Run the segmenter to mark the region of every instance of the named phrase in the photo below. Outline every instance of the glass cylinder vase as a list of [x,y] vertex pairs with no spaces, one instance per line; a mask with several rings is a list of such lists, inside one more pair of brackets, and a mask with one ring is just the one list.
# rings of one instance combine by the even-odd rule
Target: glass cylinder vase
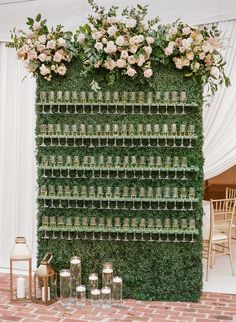
[[112,287],[113,271],[113,267],[112,263],[105,263],[103,264],[102,275],[102,283],[103,287],[107,286],[108,287]]
[[101,289],[102,306],[103,309],[109,309],[111,306],[111,288],[106,286]]
[[90,274],[88,280],[89,278],[89,290],[91,291],[93,289],[98,289],[98,275],[96,273],[92,273]]
[[123,282],[122,277],[117,276],[113,278],[112,296],[112,301],[113,299],[114,304],[119,304],[122,300],[122,292]]
[[79,257],[77,256],[75,256],[71,258],[70,263],[71,284],[71,298],[73,302],[75,302],[76,294],[76,287],[81,284],[81,261]]
[[86,302],[86,287],[83,285],[78,285],[76,288],[76,302],[77,306],[81,308],[85,306]]
[[91,298],[91,302],[92,306],[96,307],[100,306],[101,298],[101,291],[98,289],[92,289],[90,293]]
[[67,306],[68,308],[70,304],[71,292],[71,277],[70,270],[68,269],[64,269],[60,271],[60,301],[62,306],[66,308]]

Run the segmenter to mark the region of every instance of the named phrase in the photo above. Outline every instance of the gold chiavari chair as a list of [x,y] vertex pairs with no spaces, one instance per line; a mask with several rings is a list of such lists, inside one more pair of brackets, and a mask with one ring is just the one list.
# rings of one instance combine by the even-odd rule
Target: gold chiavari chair
[[212,200],[211,198],[210,205],[210,234],[208,242],[205,241],[205,249],[204,249],[207,253],[207,259],[206,280],[208,280],[209,269],[212,265],[216,256],[223,255],[229,255],[232,273],[234,276],[234,269],[232,255],[232,238],[231,240],[232,229],[233,215],[235,211],[236,203],[236,199],[224,199]]
[[232,199],[236,198],[236,188],[230,188],[226,187],[226,191],[225,198],[228,199]]
[[[236,199],[236,188],[230,188],[226,187],[225,196],[226,199]],[[233,216],[232,233],[232,238],[235,239],[236,239],[236,209]]]

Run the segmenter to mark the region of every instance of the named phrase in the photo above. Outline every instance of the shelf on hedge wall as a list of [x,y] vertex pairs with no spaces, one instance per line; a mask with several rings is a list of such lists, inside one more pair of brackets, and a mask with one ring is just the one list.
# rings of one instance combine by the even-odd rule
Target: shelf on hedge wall
[[[108,198],[100,197],[94,198],[84,197],[56,197],[48,196],[44,197],[40,196],[37,198],[44,201],[43,207],[53,209],[53,208],[64,209],[85,209],[114,210],[144,211],[179,211],[183,212],[195,210],[194,204],[198,202],[197,198],[190,199],[186,199],[162,198],[158,199],[144,198]],[[58,201],[58,205],[55,205],[54,201]],[[49,205],[46,201],[50,201]],[[157,206],[152,205],[157,203]],[[119,204],[122,203],[122,206]]]
[[[60,179],[81,178],[90,178],[94,179],[98,178],[103,179],[110,179],[114,178],[118,180],[129,179],[129,178],[136,179],[146,180],[147,179],[152,180],[156,179],[161,180],[186,180],[189,173],[199,172],[199,168],[193,166],[182,169],[181,167],[175,168],[163,168],[149,167],[142,168],[132,167],[118,167],[120,168],[113,167],[107,168],[109,167],[71,167],[73,166],[68,167],[64,166],[60,167],[56,166],[39,166],[38,168],[43,171],[42,178]],[[50,172],[50,174],[47,173]],[[165,176],[162,175],[165,174]]]
[[179,203],[185,201],[183,202],[188,203],[192,202],[194,203],[199,201],[198,198],[194,198],[190,199],[186,198],[187,199],[175,198],[177,199],[171,198],[159,198],[161,199],[155,198],[131,198],[133,197],[127,198],[117,198],[111,197],[113,198],[101,197],[93,197],[95,198],[85,197],[80,196],[74,197],[44,196],[38,196],[38,199],[53,200],[62,200],[60,201],[66,200],[77,201],[75,200],[81,201],[85,200],[86,201],[91,201],[93,200],[94,202],[99,201],[106,201],[106,202],[110,201],[112,202],[117,201],[126,202],[130,201],[141,202],[141,201],[145,203],[148,202],[155,202],[153,203],[159,202],[161,203],[168,202],[172,203],[175,202]]
[[127,102],[116,102],[118,103],[112,102],[105,103],[93,102],[85,103],[79,102],[71,103],[55,102],[51,103],[47,102],[45,103],[37,102],[36,105],[39,106],[87,106],[91,107],[92,106],[103,106],[107,107],[107,105],[110,106],[130,106],[128,107],[137,106],[142,106],[147,107],[151,106],[155,107],[159,106],[160,107],[175,107],[173,106],[180,107],[184,107],[182,106],[189,107],[197,107],[198,105],[196,102],[186,103],[185,104],[181,103],[175,103],[177,104],[171,103],[166,103],[168,104],[162,103],[159,104],[155,103],[147,103],[137,102],[133,103]]
[[[47,135],[43,136],[41,135],[37,135],[37,138],[41,140],[40,147],[47,147],[51,146],[68,148],[83,147],[95,148],[110,147],[115,147],[119,148],[130,147],[141,147],[145,148],[156,147],[162,147],[185,148],[193,148],[192,144],[192,140],[198,140],[198,135],[188,136],[170,136],[172,135],[164,136],[141,136],[136,135],[132,136],[93,136],[95,135],[87,136],[89,135],[81,136],[77,135],[77,136],[70,135],[66,136],[60,135],[61,136],[51,135]],[[61,140],[65,140],[65,144],[61,144]],[[155,145],[152,144],[153,141],[156,141]],[[80,140],[81,142],[76,142],[76,140]],[[163,142],[163,145],[160,144],[160,141]],[[187,145],[183,144],[187,141]],[[45,140],[48,140],[47,145]],[[145,139],[145,144],[143,143]],[[71,144],[68,143],[71,141]]]
[[128,103],[83,103],[79,103],[74,103],[47,103],[43,104],[38,102],[37,105],[41,107],[40,113],[43,115],[58,114],[63,114],[63,116],[69,116],[72,114],[76,115],[87,114],[91,115],[95,114],[100,115],[104,113],[107,115],[113,114],[118,115],[150,115],[148,116],[157,115],[185,115],[186,113],[185,108],[189,109],[198,107],[196,103],[180,104],[162,104],[134,103],[136,104]]
[[62,135],[47,135],[41,136],[43,135],[37,135],[37,138],[51,139],[80,139],[91,140],[89,139],[96,140],[98,139],[103,140],[107,140],[105,139],[112,140],[110,139],[117,140],[127,139],[132,140],[132,139],[136,140],[140,140],[140,138],[144,140],[149,140],[147,139],[154,140],[158,140],[156,139],[162,140],[166,140],[164,139],[171,140],[169,139],[175,140],[173,139],[179,140],[183,139],[186,140],[190,140],[190,139],[194,140],[198,139],[198,136],[196,135],[191,136],[187,135],[183,136],[177,135],[176,136],[170,135],[166,136],[162,135],[158,136],[151,135],[153,136],[141,135],[143,136],[135,135],[131,136],[131,135],[122,136],[122,135],[113,136],[97,135],[90,135],[92,136],[87,135],[81,136],[83,135],[66,135],[68,136]]
[[[95,217],[75,217],[73,226],[72,217],[62,218],[64,217],[47,216],[43,216],[42,220],[42,224],[39,228],[39,232],[44,232],[43,239],[51,238],[55,240],[58,236],[61,240],[65,238],[64,234],[66,231],[68,240],[75,239],[107,240],[126,241],[175,241],[173,242],[182,241],[187,241],[186,236],[191,235],[191,241],[194,242],[194,235],[198,235],[199,233],[195,226],[195,220],[191,218],[188,222],[182,218],[181,225],[178,219],[174,219],[166,218],[163,226],[161,218],[155,220],[152,218],[142,218],[138,221],[135,217],[131,219],[127,218],[122,219],[120,217],[116,217],[114,221],[110,218],[107,218],[105,223],[104,218],[100,217],[98,222]],[[52,232],[51,236],[46,235],[48,232]],[[174,240],[169,238],[174,234]],[[166,235],[164,240],[162,235]],[[57,236],[59,231],[61,235]]]
[[[61,239],[74,240],[72,239],[107,241],[115,241],[138,242],[195,242],[194,236],[200,235],[197,229],[192,230],[188,228],[189,229],[182,230],[180,229],[176,230],[172,228],[168,229],[137,229],[133,228],[131,229],[119,228],[111,227],[113,228],[89,227],[44,227],[42,226],[38,228],[40,232],[44,232],[44,235],[40,238],[45,239]],[[48,237],[47,233],[54,233],[49,236]],[[67,233],[67,237],[66,235],[62,233]]]
[[74,170],[83,171],[90,171],[117,172],[115,171],[124,172],[150,172],[150,170],[153,172],[176,172],[174,171],[181,172],[197,172],[199,171],[199,167],[193,166],[185,168],[179,167],[176,168],[172,167],[168,168],[162,167],[160,168],[155,166],[150,168],[148,167],[142,167],[144,168],[138,167],[129,167],[131,166],[125,167],[113,167],[115,166],[109,167],[102,167],[94,166],[96,167],[91,166],[91,167],[87,166],[83,167],[83,166],[79,167],[75,167],[71,166],[67,167],[68,166],[60,166],[62,167],[56,166],[38,166],[39,169],[48,170],[53,170],[72,171],[76,171]]

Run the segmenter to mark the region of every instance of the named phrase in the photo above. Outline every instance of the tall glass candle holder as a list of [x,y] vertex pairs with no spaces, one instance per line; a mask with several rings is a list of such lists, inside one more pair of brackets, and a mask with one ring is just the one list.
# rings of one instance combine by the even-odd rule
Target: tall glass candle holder
[[108,287],[112,287],[113,271],[113,267],[112,263],[108,263],[108,262],[103,264],[102,275],[102,283],[103,287],[108,286]]
[[96,273],[92,273],[90,274],[88,280],[89,278],[89,287],[90,291],[93,289],[98,289],[98,275]]
[[70,304],[71,290],[71,277],[70,270],[68,269],[64,269],[60,271],[60,300],[61,304],[63,307],[68,308]]
[[90,294],[91,296],[91,302],[92,306],[96,307],[100,306],[101,298],[101,291],[98,289],[92,289]]
[[83,285],[78,285],[76,288],[76,302],[77,306],[81,308],[85,306],[86,302],[86,287]]
[[112,299],[115,305],[116,304],[117,304],[121,303],[122,299],[122,292],[123,282],[122,277],[117,276],[116,275],[113,279],[112,295]]
[[111,288],[106,286],[102,288],[101,291],[102,304],[102,308],[107,309],[109,309],[111,306]]
[[75,301],[76,293],[76,286],[81,284],[81,261],[79,257],[77,256],[75,256],[71,258],[70,263],[71,282],[71,293],[72,301]]

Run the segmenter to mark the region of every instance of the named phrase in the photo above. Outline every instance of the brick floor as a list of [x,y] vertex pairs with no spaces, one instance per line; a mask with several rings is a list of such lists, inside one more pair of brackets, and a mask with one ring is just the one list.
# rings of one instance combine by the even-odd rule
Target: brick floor
[[49,322],[53,321],[58,322],[92,322],[96,321],[105,322],[162,322],[166,321],[173,322],[225,322],[232,321],[236,322],[236,295],[231,295],[215,293],[203,293],[199,303],[177,302],[164,302],[152,301],[152,302],[132,300],[133,299],[124,300],[121,307],[112,307],[108,310],[100,308],[92,308],[89,302],[83,309],[79,309],[73,304],[70,309],[65,311],[58,302],[47,307],[37,304],[30,303],[28,304],[13,304],[9,303],[9,274],[0,274],[0,322],[14,321],[31,322],[39,321],[42,322]]

